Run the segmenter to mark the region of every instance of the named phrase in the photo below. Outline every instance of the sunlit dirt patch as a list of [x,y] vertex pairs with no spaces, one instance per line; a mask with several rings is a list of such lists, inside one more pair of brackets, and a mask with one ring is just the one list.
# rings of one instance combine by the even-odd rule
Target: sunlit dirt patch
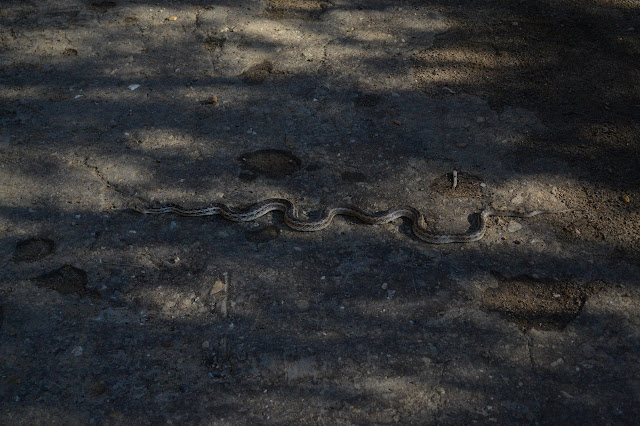
[[540,279],[525,275],[517,276],[510,278],[494,273],[501,285],[496,288],[488,288],[483,295],[481,308],[486,312],[497,312],[506,319],[517,324],[526,329],[534,328],[545,330],[562,330],[579,315],[587,299],[598,291],[598,286],[594,283],[582,285],[566,280],[555,281],[550,279]]

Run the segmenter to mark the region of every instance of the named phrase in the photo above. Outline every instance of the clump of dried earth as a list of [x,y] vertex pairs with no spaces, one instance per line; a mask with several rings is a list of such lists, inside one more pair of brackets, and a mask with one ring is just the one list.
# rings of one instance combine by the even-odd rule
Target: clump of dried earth
[[[633,424],[640,415],[640,169],[640,11],[633,0],[510,1],[312,0],[167,1],[7,0],[0,8],[0,423],[194,424],[199,423],[578,423]],[[372,227],[340,217],[325,231],[304,234],[287,229],[278,213],[242,225],[216,217],[144,216],[139,209],[171,203],[197,209],[216,201],[239,207],[270,197],[288,198],[312,217],[325,207],[352,203],[374,212],[405,204],[421,208],[434,232],[465,232],[481,209],[573,211],[527,218],[491,217],[484,239],[470,244],[428,245],[415,238],[407,221]]]

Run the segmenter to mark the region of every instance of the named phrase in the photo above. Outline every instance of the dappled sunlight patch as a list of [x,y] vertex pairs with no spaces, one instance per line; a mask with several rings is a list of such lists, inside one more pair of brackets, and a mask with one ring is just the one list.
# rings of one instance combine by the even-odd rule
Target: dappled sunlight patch
[[151,151],[159,149],[168,149],[189,150],[194,148],[195,142],[195,138],[191,135],[183,132],[179,132],[175,129],[170,127],[154,127],[152,128],[143,128],[134,130],[134,131],[125,133],[125,137],[130,145],[139,149],[147,151]]
[[222,315],[216,313],[216,304],[223,304],[227,295],[216,291],[213,287],[197,293],[192,290],[181,291],[173,287],[164,287],[153,286],[138,290],[137,294],[141,301],[160,318],[165,319],[189,318],[202,320],[206,318],[217,317],[222,318]]

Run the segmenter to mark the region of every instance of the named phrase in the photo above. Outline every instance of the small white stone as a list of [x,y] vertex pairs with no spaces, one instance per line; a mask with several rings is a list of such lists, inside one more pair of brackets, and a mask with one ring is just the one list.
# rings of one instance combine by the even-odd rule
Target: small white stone
[[133,91],[139,88],[141,86],[138,84],[132,84],[127,87],[132,91]]
[[522,203],[524,200],[524,198],[520,195],[518,195],[512,199],[511,202],[512,204],[517,205],[522,204]]
[[507,227],[507,231],[511,233],[516,232],[521,229],[522,229],[522,225],[517,222],[513,221],[511,221]]

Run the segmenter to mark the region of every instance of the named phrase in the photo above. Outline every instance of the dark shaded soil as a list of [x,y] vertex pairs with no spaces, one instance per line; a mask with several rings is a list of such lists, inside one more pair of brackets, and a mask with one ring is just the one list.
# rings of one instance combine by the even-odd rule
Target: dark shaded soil
[[87,278],[87,274],[84,270],[68,265],[61,266],[62,267],[37,277],[34,280],[37,286],[54,290],[62,294],[77,294],[82,295],[86,293],[88,280]]
[[13,260],[16,262],[32,262],[41,259],[55,251],[55,244],[52,240],[44,238],[33,238],[25,240],[18,241],[13,255]]

